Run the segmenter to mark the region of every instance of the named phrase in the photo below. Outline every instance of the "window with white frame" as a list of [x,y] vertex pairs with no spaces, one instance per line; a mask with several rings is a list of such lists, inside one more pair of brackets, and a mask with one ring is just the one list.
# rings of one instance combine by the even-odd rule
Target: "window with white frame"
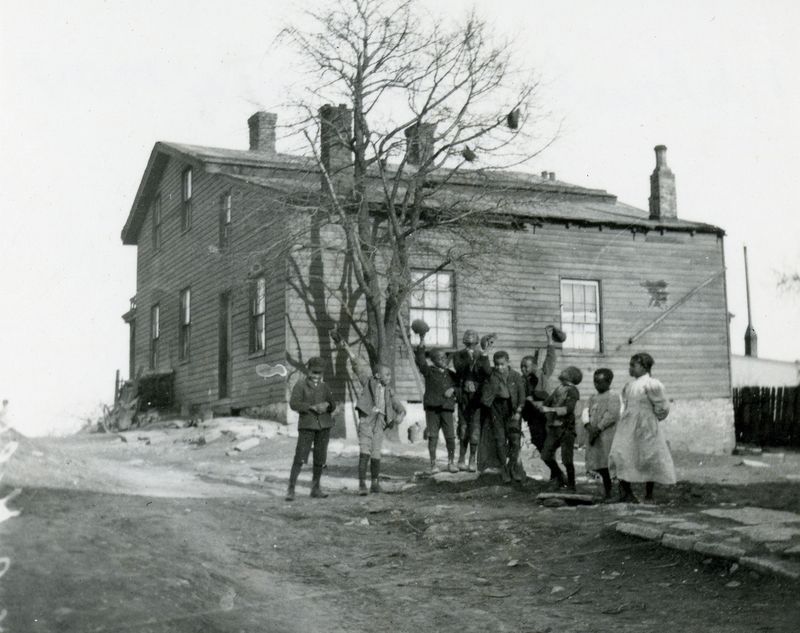
[[181,217],[181,231],[187,231],[191,228],[192,214],[193,177],[192,168],[187,168],[182,175],[182,194]]
[[601,352],[601,335],[599,282],[591,280],[561,279],[561,318],[562,328],[567,336],[562,348],[572,350]]
[[191,324],[191,288],[185,288],[180,292],[179,325],[179,360],[188,360],[189,356]]
[[[425,338],[426,344],[430,346],[444,346],[448,347],[453,345],[453,307],[454,303],[453,282],[453,273],[448,271],[433,272],[422,270],[414,270],[411,274],[412,283],[420,284],[411,292],[409,304],[409,324],[417,319],[422,319],[429,325],[430,329]],[[419,338],[413,331],[410,336],[414,344],[419,343]]]
[[156,369],[158,366],[158,351],[160,335],[160,308],[159,304],[156,304],[151,307],[150,314],[150,344],[149,365],[150,369]]
[[162,223],[161,204],[161,198],[159,194],[153,200],[151,204],[152,229],[153,245],[153,249],[156,253],[161,249],[161,227]]
[[251,292],[250,325],[250,352],[260,352],[266,349],[266,278],[262,277],[255,280],[252,286]]
[[219,244],[220,248],[224,248],[228,246],[230,242],[230,232],[232,216],[232,195],[230,191],[223,194],[221,198],[220,215],[220,223]]

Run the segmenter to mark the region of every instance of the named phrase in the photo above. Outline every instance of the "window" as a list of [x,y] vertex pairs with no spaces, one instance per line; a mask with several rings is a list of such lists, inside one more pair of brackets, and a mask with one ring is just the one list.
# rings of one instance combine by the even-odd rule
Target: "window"
[[224,248],[228,246],[230,242],[230,234],[232,210],[232,196],[231,192],[227,192],[221,197],[220,220],[220,227],[219,244],[220,248]]
[[[411,272],[413,284],[418,282],[428,275],[411,294],[410,303],[409,322],[419,319],[423,320],[430,326],[430,330],[426,336],[426,344],[440,346],[453,346],[453,276],[452,272],[438,272],[429,275],[429,271],[416,270]],[[419,337],[412,331],[411,338],[413,343],[419,343]]]
[[150,369],[156,369],[158,366],[158,351],[160,335],[160,306],[156,304],[151,307],[150,316],[150,348],[149,365]]
[[251,289],[250,324],[250,349],[251,353],[262,351],[266,349],[266,279],[262,277],[257,279],[253,284]]
[[179,360],[186,361],[189,357],[191,319],[191,288],[186,288],[180,292],[179,327]]
[[154,199],[151,204],[152,229],[153,243],[153,251],[158,252],[161,247],[161,198],[159,194]]
[[188,168],[183,172],[182,179],[182,195],[181,218],[181,231],[187,231],[191,228],[192,210],[192,196],[193,190],[192,169]]
[[601,352],[600,318],[599,281],[561,279],[561,314],[562,328],[567,336],[563,349]]

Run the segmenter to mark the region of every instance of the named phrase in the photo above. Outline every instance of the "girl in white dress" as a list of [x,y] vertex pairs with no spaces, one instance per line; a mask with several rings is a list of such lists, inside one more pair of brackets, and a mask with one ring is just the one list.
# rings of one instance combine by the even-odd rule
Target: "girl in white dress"
[[654,483],[669,484],[676,483],[674,464],[667,443],[658,423],[668,417],[669,405],[662,383],[649,375],[655,360],[648,354],[639,352],[630,359],[629,372],[634,379],[626,384],[622,393],[624,411],[619,421],[609,455],[609,468],[612,476],[618,478],[621,491],[620,502],[638,503],[631,487],[631,482],[645,482],[645,501],[653,502]]

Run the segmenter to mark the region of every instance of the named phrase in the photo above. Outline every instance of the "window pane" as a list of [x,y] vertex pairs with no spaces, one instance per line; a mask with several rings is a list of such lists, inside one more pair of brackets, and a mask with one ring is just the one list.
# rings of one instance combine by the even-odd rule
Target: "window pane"
[[192,196],[192,169],[187,169],[183,175],[183,200],[189,200]]
[[256,314],[261,314],[265,313],[266,309],[266,281],[264,278],[260,278],[257,283]]

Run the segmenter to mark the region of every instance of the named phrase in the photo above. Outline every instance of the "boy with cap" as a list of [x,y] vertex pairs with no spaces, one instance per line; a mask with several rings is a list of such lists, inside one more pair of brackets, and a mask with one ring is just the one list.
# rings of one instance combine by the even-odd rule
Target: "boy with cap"
[[[477,454],[481,428],[481,409],[480,394],[481,386],[491,371],[488,355],[483,354],[479,344],[479,336],[475,330],[466,330],[463,337],[464,348],[455,353],[453,357],[453,366],[457,377],[459,394],[458,403],[458,437],[460,441],[458,465],[458,469],[475,472],[477,468]],[[469,446],[469,466],[466,465],[466,455]]]
[[319,357],[311,357],[306,366],[308,373],[307,377],[300,379],[294,386],[290,399],[290,408],[299,414],[297,443],[285,501],[294,501],[296,483],[303,465],[307,460],[313,445],[313,469],[311,497],[324,498],[328,496],[321,488],[320,483],[323,467],[326,462],[329,434],[334,422],[331,415],[336,406],[330,388],[323,382],[324,360]]
[[519,481],[522,477],[521,470],[516,467],[519,455],[521,435],[521,415],[526,395],[525,385],[522,376],[510,367],[508,352],[498,351],[493,354],[494,367],[481,391],[481,402],[488,412],[495,440],[495,448],[501,467],[501,473],[504,483],[510,483],[512,476]]
[[440,428],[444,434],[448,455],[448,472],[459,472],[455,462],[455,426],[453,413],[455,409],[457,381],[455,373],[448,368],[448,357],[442,349],[433,349],[430,354],[432,365],[427,363],[425,353],[424,332],[420,336],[420,343],[415,351],[415,360],[425,383],[423,406],[425,411],[431,474],[435,474],[439,470],[436,463],[436,452]]
[[[542,404],[536,404],[538,409],[548,415],[547,434],[542,452],[542,459],[551,470],[551,479],[557,480],[559,487],[565,486],[575,492],[575,472],[573,460],[574,445],[576,437],[574,408],[581,397],[576,386],[582,381],[582,372],[578,367],[570,366],[563,370],[559,375],[560,384]],[[555,451],[561,447],[561,460],[567,472],[567,478],[565,483],[564,475],[555,460]]]
[[[401,423],[406,414],[405,408],[397,398],[390,384],[392,376],[391,369],[385,365],[376,365],[373,375],[367,372],[346,343],[342,341],[339,346],[348,354],[354,372],[358,377],[362,387],[361,393],[355,406],[359,417],[357,433],[359,444],[359,494],[365,497],[369,492],[378,493],[382,492],[379,481],[381,453],[384,431]],[[367,466],[370,466],[371,486],[368,491],[366,483]]]

